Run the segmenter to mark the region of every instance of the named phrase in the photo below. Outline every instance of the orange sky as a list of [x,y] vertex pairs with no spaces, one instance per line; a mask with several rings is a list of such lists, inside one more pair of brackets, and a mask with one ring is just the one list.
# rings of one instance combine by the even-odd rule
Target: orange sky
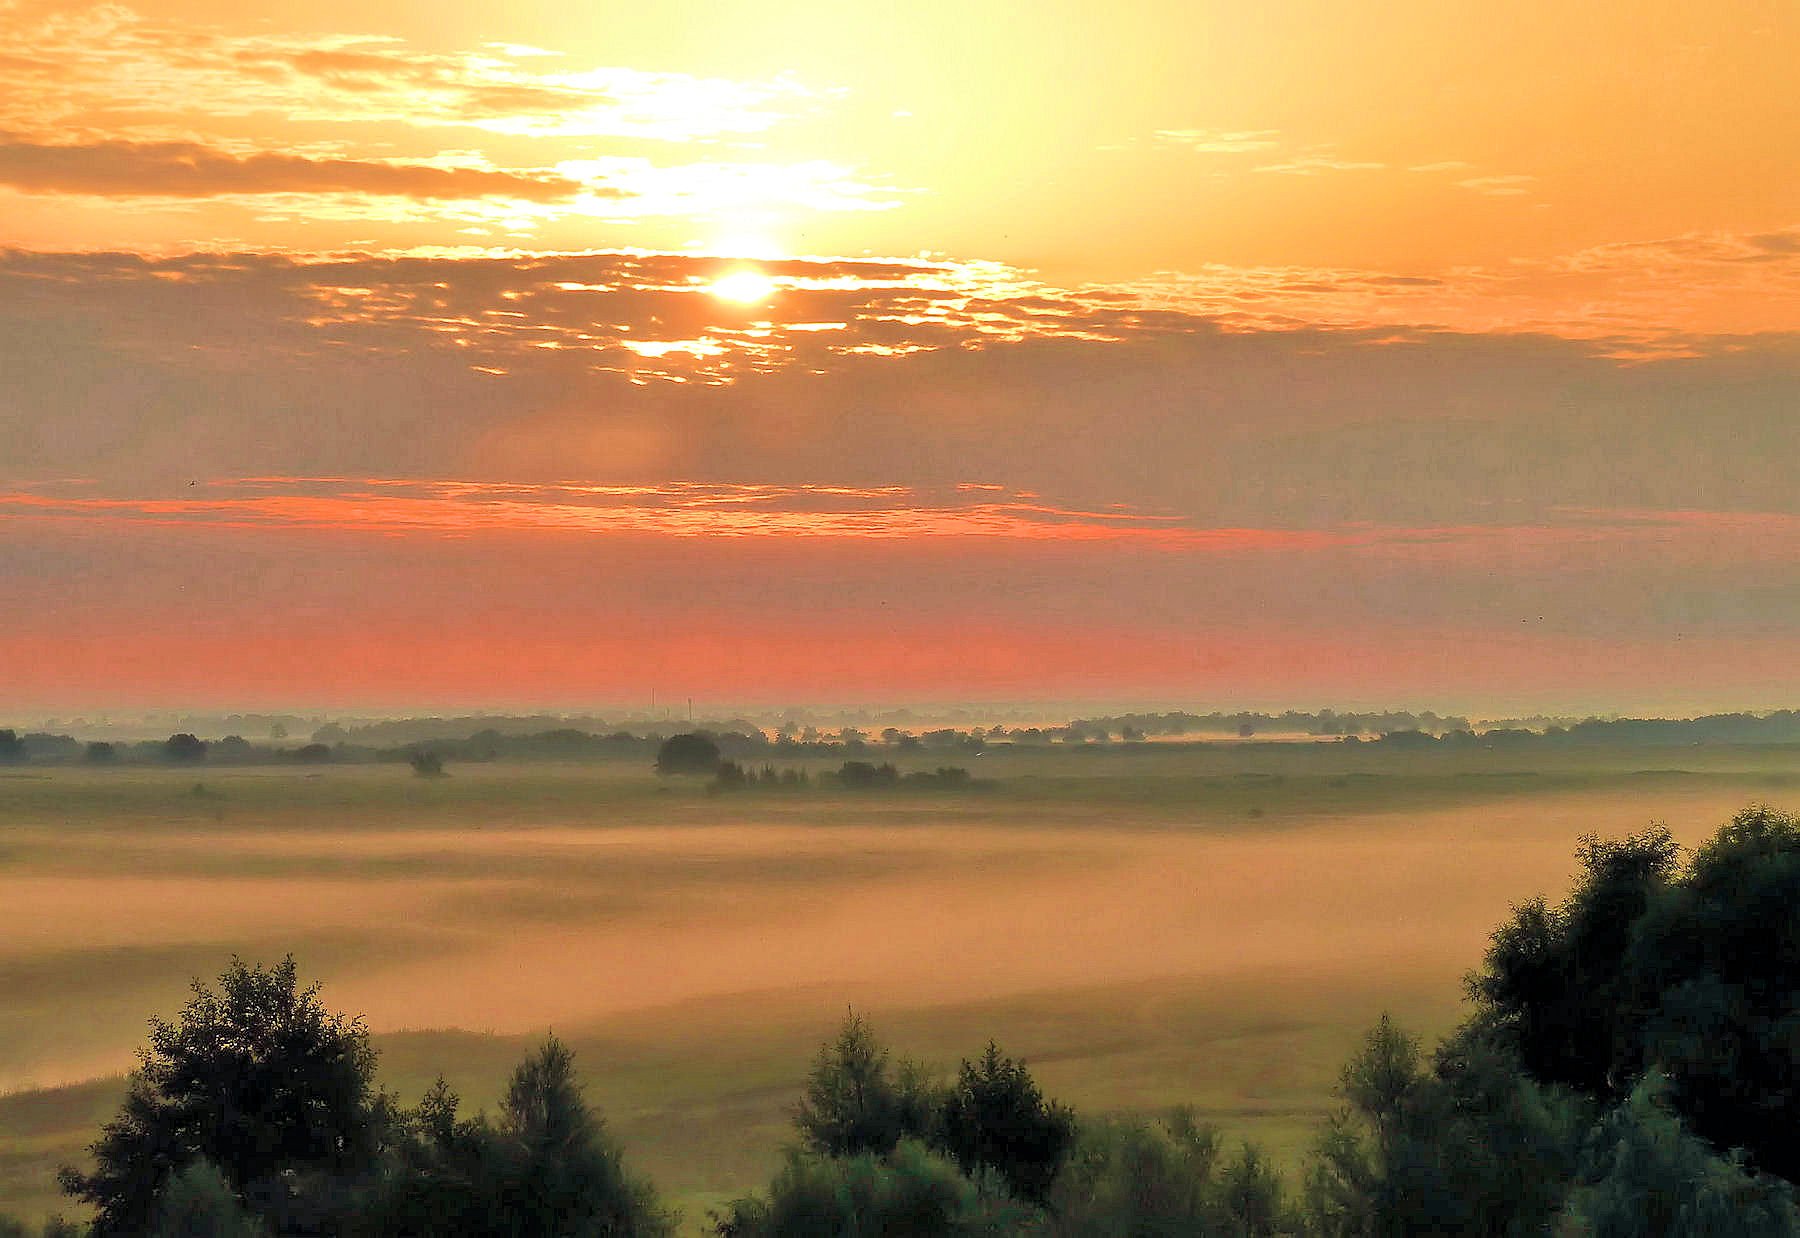
[[[742,699],[1127,696],[1206,703],[1530,703],[1654,708],[1792,704],[1800,639],[1800,112],[1791,83],[1800,19],[1792,4],[1137,3],[1107,15],[1080,3],[489,5],[330,0],[299,6],[171,0],[123,5],[0,1],[0,710],[94,703],[607,702],[655,687]],[[179,658],[170,628],[205,633]]]

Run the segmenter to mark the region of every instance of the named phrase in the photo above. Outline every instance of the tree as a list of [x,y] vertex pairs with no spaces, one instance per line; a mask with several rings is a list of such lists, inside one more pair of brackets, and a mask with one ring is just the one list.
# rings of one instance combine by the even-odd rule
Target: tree
[[440,1076],[413,1110],[400,1113],[392,1160],[361,1212],[357,1233],[372,1238],[429,1238],[452,1233],[461,1238],[519,1238],[524,1235],[555,1235],[573,1238],[659,1238],[672,1230],[674,1218],[660,1207],[651,1186],[629,1174],[599,1115],[586,1104],[573,1069],[573,1053],[552,1037],[515,1068],[498,1120],[458,1117],[459,1099]]
[[897,1072],[889,1065],[889,1055],[860,1016],[850,1010],[835,1039],[820,1046],[794,1119],[806,1149],[824,1156],[851,1156],[866,1152],[881,1154],[891,1151],[903,1137],[926,1137],[932,1133],[940,1097],[922,1071],[910,1062],[901,1062]]
[[1343,1070],[1339,1088],[1347,1106],[1328,1121],[1308,1164],[1304,1192],[1308,1229],[1316,1234],[1360,1238],[1369,1235],[1428,1233],[1515,1234],[1544,1233],[1560,1206],[1573,1170],[1586,1116],[1580,1108],[1526,1078],[1512,1056],[1468,1028],[1446,1044],[1428,1066],[1417,1041],[1384,1015]]
[[208,1160],[202,1158],[192,1162],[171,1177],[156,1210],[157,1220],[150,1238],[265,1238],[269,1231],[244,1208],[218,1169]]
[[13,728],[0,729],[0,763],[19,763],[24,761],[27,756],[25,745]]
[[170,736],[163,744],[163,755],[165,759],[175,763],[189,764],[201,762],[205,757],[207,748],[206,743],[190,733],[178,733]]
[[1564,1208],[1562,1232],[1594,1238],[1637,1238],[1641,1235],[1678,1236],[1744,1235],[1759,1238],[1793,1238],[1800,1233],[1800,1215],[1791,1185],[1779,1179],[1747,1172],[1739,1159],[1719,1156],[1684,1129],[1667,1104],[1668,1080],[1653,1071],[1594,1129],[1581,1168],[1581,1175]]
[[851,1157],[819,1158],[793,1154],[771,1184],[767,1201],[752,1196],[733,1201],[723,1216],[715,1215],[715,1232],[722,1238],[788,1238],[792,1236],[887,1235],[896,1238],[993,1238],[1035,1232],[1035,1210],[1007,1197],[992,1181],[971,1181],[955,1165],[917,1140],[906,1139],[885,1157],[867,1151]]
[[1616,1101],[1628,1093],[1640,1072],[1644,995],[1636,990],[1625,968],[1634,924],[1675,879],[1678,849],[1666,827],[1659,826],[1615,842],[1584,836],[1577,854],[1583,868],[1582,880],[1561,907],[1551,908],[1540,899],[1521,906],[1494,935],[1484,969],[1469,979],[1470,992],[1486,1021],[1512,1041],[1526,1069],[1540,1081],[1567,1085],[1585,1094]]
[[83,758],[86,762],[94,764],[108,764],[117,760],[117,751],[113,743],[102,741],[92,741],[85,746]]
[[1483,970],[1470,979],[1480,1022],[1516,1050],[1526,1070],[1540,1082],[1563,1084],[1608,1105],[1622,1101],[1652,1068],[1669,1077],[1668,1102],[1691,1131],[1722,1151],[1742,1146],[1755,1168],[1800,1180],[1800,1144],[1791,1134],[1800,1123],[1800,819],[1762,806],[1740,812],[1681,870],[1670,834],[1660,828],[1616,842],[1582,841],[1583,880],[1561,908],[1530,902],[1496,933]]
[[237,958],[220,977],[218,992],[195,980],[192,997],[174,1022],[151,1019],[150,1038],[119,1114],[91,1147],[96,1167],[87,1174],[66,1167],[59,1176],[64,1191],[95,1206],[98,1235],[141,1234],[151,1229],[170,1178],[204,1157],[233,1191],[266,1216],[290,1205],[293,1175],[311,1171],[351,1174],[371,1162],[378,1129],[372,1086],[375,1056],[362,1023],[325,1010],[315,984],[301,989],[292,955],[273,968],[249,967]]
[[942,1144],[967,1174],[986,1166],[998,1173],[1015,1196],[1038,1204],[1044,1201],[1076,1133],[1073,1112],[1045,1099],[1023,1063],[1003,1056],[991,1040],[978,1063],[962,1061],[957,1079],[943,1105],[941,1138]]
[[438,778],[447,776],[441,754],[430,749],[421,749],[409,754],[408,761],[415,775],[424,778]]
[[498,1126],[505,1180],[499,1196],[509,1205],[504,1233],[557,1235],[572,1238],[636,1238],[669,1233],[674,1219],[661,1211],[649,1186],[626,1173],[619,1150],[605,1133],[603,1120],[585,1102],[573,1068],[573,1053],[553,1036],[515,1069],[503,1102]]
[[660,745],[655,765],[656,773],[663,775],[712,775],[720,765],[721,753],[717,743],[707,735],[696,733],[684,733],[671,736]]
[[1196,1123],[1190,1113],[1181,1110],[1158,1122],[1132,1119],[1082,1123],[1075,1146],[1049,1194],[1045,1233],[1057,1238],[1253,1238],[1290,1231],[1279,1182],[1255,1148],[1247,1145],[1236,1157],[1223,1156],[1217,1131]]

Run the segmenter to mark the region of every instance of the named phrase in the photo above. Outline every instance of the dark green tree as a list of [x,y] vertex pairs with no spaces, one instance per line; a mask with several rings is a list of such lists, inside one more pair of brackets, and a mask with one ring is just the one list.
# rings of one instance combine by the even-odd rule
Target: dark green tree
[[896,1068],[864,1019],[851,1010],[836,1037],[819,1048],[794,1120],[806,1149],[823,1156],[853,1156],[864,1152],[887,1153],[904,1137],[930,1138],[934,1131],[940,1096],[921,1068],[904,1061]]
[[210,1161],[202,1158],[192,1162],[171,1177],[158,1204],[152,1238],[265,1238],[270,1231],[246,1210],[220,1172]]
[[171,1178],[202,1157],[212,1163],[233,1192],[263,1214],[284,1212],[297,1182],[356,1173],[373,1163],[380,1125],[372,1085],[375,1057],[362,1023],[325,1010],[315,984],[301,989],[292,956],[272,968],[251,967],[234,958],[215,991],[196,979],[192,997],[174,1022],[152,1019],[148,1044],[120,1112],[90,1149],[96,1166],[89,1173],[65,1168],[59,1176],[64,1191],[95,1206],[97,1235],[142,1234],[153,1228],[160,1198]]
[[1609,1105],[1621,1101],[1652,1068],[1668,1076],[1668,1101],[1690,1130],[1723,1152],[1742,1147],[1753,1166],[1795,1181],[1800,1175],[1800,999],[1800,819],[1762,806],[1741,811],[1681,870],[1669,832],[1659,828],[1618,842],[1583,841],[1584,877],[1563,907],[1527,903],[1495,935],[1483,969],[1470,980],[1479,1025],[1516,1051],[1526,1070],[1539,1081],[1567,1086]]
[[1329,1121],[1308,1164],[1304,1194],[1308,1230],[1320,1235],[1359,1238],[1370,1235],[1443,1233],[1508,1235],[1542,1234],[1556,1214],[1573,1173],[1587,1114],[1579,1106],[1526,1077],[1511,1056],[1468,1031],[1451,1040],[1428,1065],[1417,1040],[1383,1016],[1342,1072],[1340,1090],[1347,1106]]
[[459,1099],[440,1078],[415,1109],[403,1115],[404,1132],[379,1185],[365,1209],[357,1232],[370,1238],[429,1238],[450,1233],[462,1238],[520,1238],[536,1234],[572,1238],[658,1238],[672,1231],[674,1218],[660,1207],[650,1186],[628,1172],[600,1117],[584,1100],[568,1048],[552,1037],[515,1069],[498,1119],[458,1117]]
[[1565,1085],[1588,1095],[1616,1101],[1628,1093],[1642,1068],[1642,1024],[1650,1001],[1626,966],[1635,924],[1676,879],[1678,849],[1666,827],[1659,826],[1615,842],[1585,836],[1578,851],[1584,875],[1562,907],[1551,908],[1540,899],[1521,906],[1494,935],[1484,968],[1469,979],[1470,991],[1486,1021],[1509,1038],[1530,1075],[1544,1082]]
[[1237,1156],[1224,1156],[1217,1131],[1196,1123],[1187,1111],[1179,1111],[1158,1122],[1130,1119],[1081,1123],[1075,1146],[1058,1175],[1049,1196],[1043,1232],[1056,1238],[1257,1238],[1293,1230],[1278,1180],[1256,1149],[1247,1145]]
[[957,1166],[918,1141],[907,1138],[885,1156],[867,1152],[848,1157],[820,1158],[794,1152],[771,1184],[768,1199],[749,1197],[734,1201],[722,1216],[715,1215],[715,1232],[723,1238],[835,1238],[863,1235],[897,1238],[996,1238],[1034,1232],[1040,1217],[1028,1206],[1009,1197],[996,1183],[974,1181],[960,1173]]
[[985,1167],[998,1173],[1016,1197],[1036,1203],[1043,1202],[1074,1139],[1076,1126],[1072,1111],[1045,1099],[1023,1063],[1003,1056],[991,1040],[978,1062],[963,1061],[942,1109],[940,1142],[967,1174]]
[[502,1106],[498,1125],[508,1177],[503,1196],[513,1201],[510,1234],[553,1234],[570,1238],[632,1238],[669,1232],[673,1220],[658,1208],[649,1186],[626,1173],[619,1149],[605,1133],[603,1120],[587,1105],[574,1072],[572,1052],[553,1036],[516,1068]]
[[1795,1238],[1800,1235],[1800,1215],[1793,1188],[1785,1180],[1748,1172],[1739,1159],[1720,1156],[1686,1130],[1667,1104],[1667,1080],[1653,1070],[1594,1130],[1562,1219],[1562,1232],[1596,1238],[1712,1238],[1715,1234],[1750,1238]]

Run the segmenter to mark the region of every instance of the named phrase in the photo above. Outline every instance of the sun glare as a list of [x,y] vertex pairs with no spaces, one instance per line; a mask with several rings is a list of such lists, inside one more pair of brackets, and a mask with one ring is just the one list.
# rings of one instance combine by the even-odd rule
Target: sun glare
[[738,269],[725,274],[712,283],[709,290],[713,296],[723,300],[746,305],[758,304],[766,300],[774,293],[776,286],[774,281],[761,272],[753,269]]

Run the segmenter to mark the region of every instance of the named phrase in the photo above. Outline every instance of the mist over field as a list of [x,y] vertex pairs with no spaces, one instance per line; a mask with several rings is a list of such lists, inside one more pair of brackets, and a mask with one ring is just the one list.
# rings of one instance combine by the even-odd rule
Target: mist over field
[[[950,757],[905,732],[854,749],[898,768],[892,787],[840,784],[840,742],[761,744],[810,783],[728,790],[719,777],[659,775],[642,759],[551,757],[447,761],[439,778],[344,748],[321,764],[236,756],[216,742],[185,763],[159,745],[95,766],[84,751],[0,767],[7,897],[0,911],[0,1129],[8,1132],[0,1193],[25,1214],[59,1211],[50,1171],[81,1156],[143,1046],[146,1018],[174,1016],[194,979],[212,977],[233,955],[264,963],[292,953],[332,1007],[364,1017],[382,1054],[380,1080],[409,1102],[440,1072],[474,1104],[493,1104],[506,1063],[552,1029],[587,1063],[590,1097],[638,1166],[700,1233],[707,1211],[761,1186],[791,1143],[790,1114],[813,1050],[853,1007],[911,1055],[944,1070],[990,1037],[1023,1056],[1047,1091],[1085,1115],[1159,1113],[1183,1105],[1236,1139],[1255,1139],[1292,1176],[1337,1102],[1337,1070],[1382,1011],[1426,1035],[1446,1034],[1466,1016],[1460,985],[1513,905],[1569,887],[1581,836],[1623,837],[1662,820],[1691,848],[1749,802],[1800,800],[1800,749],[1787,746],[1524,745],[1502,730],[1489,742],[1293,738],[1113,742],[991,740]],[[951,791],[907,781],[953,758],[977,768],[979,777]],[[414,741],[456,753],[458,740]]]

